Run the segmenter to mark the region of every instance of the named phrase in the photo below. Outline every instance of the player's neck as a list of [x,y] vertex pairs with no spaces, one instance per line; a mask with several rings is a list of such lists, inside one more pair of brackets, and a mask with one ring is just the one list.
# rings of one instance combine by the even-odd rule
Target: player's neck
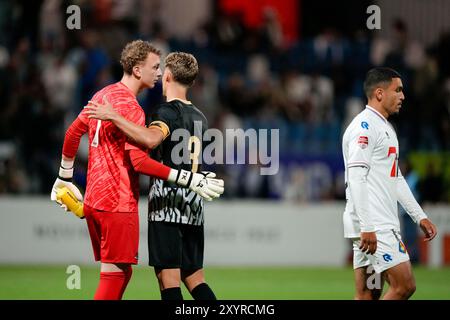
[[121,80],[119,81],[123,84],[131,91],[132,91],[135,96],[139,95],[138,94],[141,90],[142,89],[140,84],[139,81],[138,81],[131,76],[128,76],[124,74]]
[[377,102],[371,100],[369,101],[368,101],[367,105],[378,112],[379,113],[387,120],[389,116],[388,112]]
[[179,100],[187,104],[191,104],[191,103],[187,98],[187,92],[186,88],[178,86],[172,86],[167,88],[166,94],[166,98],[167,102],[169,102],[173,100]]

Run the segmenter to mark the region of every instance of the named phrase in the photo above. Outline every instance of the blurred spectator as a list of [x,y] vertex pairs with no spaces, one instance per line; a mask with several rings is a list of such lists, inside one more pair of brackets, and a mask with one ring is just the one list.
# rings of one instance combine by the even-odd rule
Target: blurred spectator
[[260,28],[261,46],[266,53],[271,53],[276,52],[282,49],[284,42],[282,30],[280,22],[278,18],[276,10],[270,7],[266,7],[263,11],[263,22]]
[[4,142],[0,144],[0,193],[10,193],[15,194],[27,192],[27,186],[29,186],[30,181],[26,177],[26,175],[22,167],[19,163],[16,153],[17,151],[14,145],[10,142]]
[[65,29],[64,16],[65,12],[62,0],[45,0],[42,5],[39,18],[40,24],[40,41],[44,41],[51,42],[53,48],[60,50],[64,47],[65,40],[64,27]]
[[199,69],[199,74],[190,92],[192,96],[192,101],[196,101],[196,104],[200,107],[202,111],[205,115],[208,120],[210,125],[214,124],[215,121],[220,111],[220,105],[218,93],[219,91],[219,79],[218,75],[213,66],[207,64],[203,64]]
[[352,97],[346,101],[345,110],[345,114],[344,119],[342,123],[341,131],[344,132],[346,127],[347,127],[357,114],[364,110],[365,103],[360,98]]
[[260,165],[246,165],[245,169],[241,178],[243,182],[240,186],[237,197],[248,198],[261,198],[265,199],[269,198],[269,182],[268,176],[260,174]]
[[423,203],[437,203],[443,200],[444,188],[444,184],[442,176],[438,169],[438,167],[435,161],[429,161],[426,171],[425,175],[420,182],[420,191],[422,198]]
[[83,62],[81,80],[82,89],[81,96],[81,102],[86,103],[98,89],[107,85],[105,82],[111,82],[106,73],[109,65],[109,59],[100,44],[98,31],[93,30],[86,30],[81,35],[81,44],[85,53],[85,58]]
[[442,33],[435,47],[436,54],[438,63],[439,75],[439,79],[445,81],[450,75],[450,63],[448,58],[450,55],[450,30],[446,30],[442,32]]
[[318,61],[318,67],[322,70],[326,72],[332,67],[335,66],[342,65],[344,62],[346,46],[346,41],[335,28],[325,28],[322,33],[318,34],[315,38],[313,43],[314,47],[315,56]]
[[289,201],[302,203],[308,201],[308,195],[307,190],[308,188],[307,181],[304,170],[300,168],[296,170],[293,170],[290,183],[286,185],[284,192],[284,199]]
[[246,30],[238,13],[231,15],[221,14],[212,21],[211,20],[207,29],[209,30],[210,38],[214,40],[214,46],[219,50],[231,51],[238,49],[242,45]]
[[50,93],[49,97],[49,101],[56,109],[69,114],[75,107],[73,104],[75,100],[75,92],[78,76],[73,65],[68,62],[65,56],[59,55],[53,61],[42,70],[42,80],[46,91]]
[[375,38],[373,42],[371,55],[373,64],[378,66],[381,65],[389,65],[391,66],[400,72],[406,68],[417,69],[423,65],[425,56],[423,46],[418,42],[413,40],[408,32],[407,26],[403,20],[398,18],[392,22],[391,29],[392,30],[390,39],[379,38]]
[[240,116],[245,116],[249,115],[252,111],[251,104],[250,100],[251,98],[246,91],[245,83],[245,79],[238,73],[233,73],[227,80],[227,82],[225,86],[220,89],[219,95],[221,100],[225,106],[229,107],[233,114]]

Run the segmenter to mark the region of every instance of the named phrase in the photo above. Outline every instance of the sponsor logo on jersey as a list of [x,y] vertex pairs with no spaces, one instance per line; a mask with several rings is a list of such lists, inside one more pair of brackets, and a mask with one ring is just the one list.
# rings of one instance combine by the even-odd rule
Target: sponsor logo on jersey
[[368,145],[368,137],[366,136],[360,136],[358,139],[358,145],[363,149],[365,149]]
[[369,124],[367,122],[363,121],[362,123],[361,121],[361,127],[364,129],[368,130],[369,128]]
[[389,262],[393,260],[392,259],[391,255],[387,254],[385,254],[382,256],[385,262]]

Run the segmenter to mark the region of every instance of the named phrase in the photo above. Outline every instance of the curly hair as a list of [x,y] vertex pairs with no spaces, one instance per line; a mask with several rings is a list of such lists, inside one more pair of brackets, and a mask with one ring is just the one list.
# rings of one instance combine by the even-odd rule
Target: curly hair
[[183,85],[188,87],[192,86],[197,76],[199,71],[198,64],[196,58],[192,55],[188,53],[180,52],[173,52],[168,55],[165,60],[165,67],[170,69],[175,81]]
[[161,55],[161,51],[159,50],[147,41],[139,40],[134,40],[136,41],[129,42],[122,51],[120,60],[120,64],[121,64],[124,72],[128,74],[132,74],[133,67],[145,61],[149,53],[153,53],[159,56]]

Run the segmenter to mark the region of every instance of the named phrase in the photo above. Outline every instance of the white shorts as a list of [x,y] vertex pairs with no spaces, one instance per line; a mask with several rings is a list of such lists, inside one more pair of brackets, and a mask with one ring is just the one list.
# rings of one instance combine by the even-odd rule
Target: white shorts
[[364,253],[359,249],[360,243],[360,238],[356,238],[352,239],[353,243],[353,265],[354,269],[367,266],[372,265],[376,273],[380,273],[401,263],[410,260],[407,250],[401,239],[401,237],[398,231],[390,230],[382,230],[380,231],[376,231],[377,241],[377,248],[374,255]]

